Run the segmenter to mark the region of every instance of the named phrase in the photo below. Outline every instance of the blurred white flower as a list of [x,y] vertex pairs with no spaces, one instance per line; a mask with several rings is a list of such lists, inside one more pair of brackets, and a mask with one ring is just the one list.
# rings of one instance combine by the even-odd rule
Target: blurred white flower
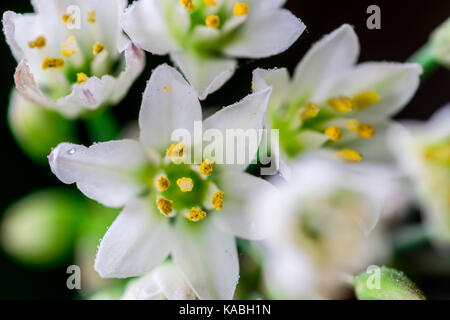
[[236,58],[262,58],[278,54],[286,50],[295,42],[305,29],[305,25],[290,12],[281,8],[286,0],[247,0],[243,1],[229,0],[137,0],[125,12],[122,21],[122,26],[124,30],[135,43],[145,50],[154,54],[163,55],[169,54],[174,62],[178,65],[201,99],[205,99],[207,95],[219,89],[233,74],[237,65]]
[[269,106],[267,125],[280,130],[280,145],[284,156],[294,158],[300,154],[321,148],[334,151],[338,157],[348,161],[359,162],[365,158],[373,160],[384,160],[389,157],[385,142],[385,132],[389,122],[389,117],[397,112],[407,104],[417,90],[422,69],[416,64],[373,62],[356,64],[360,49],[357,36],[351,26],[343,25],[314,45],[298,65],[291,81],[287,69],[264,70],[259,68],[253,72],[253,89],[257,91],[269,86],[274,87]]
[[450,17],[445,22],[434,31],[431,37],[430,45],[431,47],[431,52],[434,58],[440,63],[450,68]]
[[405,173],[411,178],[419,200],[424,209],[426,223],[432,235],[435,239],[445,243],[450,243],[450,105],[435,114],[428,123],[414,122],[406,122],[404,126],[399,124],[391,128],[389,135],[389,140],[392,151],[396,156]]
[[137,279],[131,280],[128,284],[122,299],[127,300],[195,300],[196,297],[194,292],[184,278],[177,266],[170,262],[166,262],[156,268],[148,274]]
[[[268,182],[245,173],[246,165],[242,166],[215,164],[204,158],[201,165],[190,165],[182,161],[189,148],[182,141],[171,145],[171,135],[176,129],[183,128],[193,134],[195,121],[202,121],[202,111],[196,92],[174,68],[164,65],[154,71],[144,93],[139,119],[140,129],[140,141],[124,140],[95,144],[89,148],[67,143],[61,144],[48,156],[52,171],[61,181],[68,184],[77,183],[78,188],[87,196],[107,206],[126,207],[108,230],[99,247],[95,267],[102,277],[127,277],[143,275],[161,263],[170,254],[199,298],[204,299],[232,299],[238,279],[238,263],[234,235],[251,239],[262,238],[258,213],[247,206],[252,195],[271,186]],[[250,95],[234,105],[225,108],[203,121],[203,129],[213,128],[222,131],[226,129],[261,129],[271,90],[270,88]]]
[[118,103],[144,68],[145,62],[145,54],[128,40],[121,31],[120,18],[126,5],[126,0],[112,0],[108,6],[102,0],[33,0],[32,3],[36,13],[28,14],[17,14],[8,10],[3,16],[4,33],[14,56],[19,63],[14,76],[16,87],[21,95],[34,103],[47,108],[56,110],[69,118],[74,118],[85,112],[107,105]]
[[359,272],[372,263],[385,258],[385,246],[375,229],[384,202],[391,194],[395,187],[395,178],[390,169],[366,164],[356,165],[347,164],[328,157],[310,156],[293,164],[292,180],[290,184],[282,185],[276,195],[261,194],[258,209],[261,216],[267,216],[269,235],[264,243],[266,257],[264,267],[265,282],[270,296],[277,299],[310,299],[337,298],[341,296],[345,277]]

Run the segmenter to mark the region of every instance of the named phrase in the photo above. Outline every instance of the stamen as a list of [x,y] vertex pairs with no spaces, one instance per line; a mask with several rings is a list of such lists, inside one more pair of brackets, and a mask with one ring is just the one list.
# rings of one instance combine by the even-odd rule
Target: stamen
[[353,109],[353,105],[351,100],[347,97],[343,96],[338,96],[340,97],[336,97],[328,99],[327,102],[333,109],[339,112],[344,113],[348,113],[352,111]]
[[95,23],[96,21],[96,14],[95,10],[91,10],[89,11],[88,12],[88,16],[87,21],[91,23]]
[[74,36],[70,36],[62,45],[62,48],[61,53],[66,57],[70,57],[76,53],[76,50],[77,46],[76,39]]
[[209,6],[216,6],[217,4],[215,0],[204,0],[204,3]]
[[206,18],[205,22],[208,27],[216,29],[217,28],[220,26],[220,20],[219,16],[215,15],[211,15]]
[[359,123],[357,119],[351,119],[346,122],[347,128],[351,131],[356,131],[358,129]]
[[62,19],[63,23],[68,24],[70,24],[74,23],[75,19],[71,14],[67,14],[67,13],[62,15]]
[[210,176],[213,170],[213,166],[214,166],[213,162],[208,159],[205,159],[200,166],[200,171],[203,175],[208,176]]
[[308,103],[300,114],[300,119],[303,121],[315,118],[316,117],[317,117],[320,111],[320,107],[317,105],[312,103]]
[[157,187],[160,191],[164,191],[168,190],[171,184],[169,179],[167,177],[161,176],[157,179]]
[[233,12],[236,16],[240,16],[247,15],[249,11],[249,7],[248,4],[240,2],[237,2],[234,7]]
[[37,37],[34,41],[30,41],[28,44],[30,49],[36,48],[41,49],[45,47],[46,43],[46,38],[42,36]]
[[169,157],[173,159],[183,157],[184,153],[184,150],[186,146],[184,143],[181,142],[176,145],[174,145],[172,144],[167,151],[168,158]]
[[342,130],[339,128],[335,126],[331,126],[325,130],[325,134],[333,141],[336,142],[340,140],[342,136]]
[[201,209],[194,207],[192,208],[191,208],[188,215],[188,219],[194,222],[197,222],[204,219],[206,216],[206,212],[201,210]]
[[169,88],[166,86],[164,86],[163,89],[165,91],[168,93],[169,93]]
[[46,57],[43,61],[42,65],[42,69],[45,70],[49,68],[60,68],[64,67],[65,61],[61,58]]
[[359,124],[357,130],[357,134],[360,138],[364,138],[368,139],[372,138],[375,134],[375,128],[369,124]]
[[85,83],[89,77],[84,73],[82,71],[81,73],[77,73],[77,83],[80,84]]
[[95,43],[97,44],[94,44],[93,49],[93,54],[97,55],[99,54],[106,49],[106,46],[103,45],[99,43]]
[[193,4],[192,0],[180,0],[180,3],[183,7],[184,8],[190,12],[192,12],[195,8],[194,4]]
[[211,202],[214,208],[218,211],[222,210],[223,206],[224,193],[220,191],[214,194],[212,198],[212,202]]
[[158,197],[156,201],[156,203],[161,213],[168,217],[172,212],[173,210],[173,201],[162,197]]
[[190,192],[193,190],[194,184],[192,179],[184,177],[177,180],[177,184],[182,192]]
[[375,91],[366,91],[359,94],[352,98],[352,102],[353,102],[355,109],[359,110],[359,111],[363,110],[380,102],[381,98],[377,92]]
[[354,150],[350,149],[343,149],[337,152],[336,151],[336,156],[342,160],[350,162],[360,162],[363,160],[363,156],[361,154]]

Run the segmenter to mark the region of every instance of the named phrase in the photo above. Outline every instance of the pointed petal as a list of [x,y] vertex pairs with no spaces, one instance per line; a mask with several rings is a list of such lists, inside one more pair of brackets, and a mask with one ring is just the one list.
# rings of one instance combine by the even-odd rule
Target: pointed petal
[[153,210],[147,199],[137,199],[129,202],[108,230],[101,242],[99,246],[95,263],[95,270],[104,278],[123,278],[143,275],[151,270],[165,260],[169,253],[170,237],[168,219]]
[[356,63],[360,50],[357,36],[351,26],[344,25],[339,28],[316,43],[307,53],[295,70],[292,87],[293,92],[295,92],[294,100],[300,100],[303,102],[315,101],[317,98],[320,102],[324,99],[324,95],[335,77],[350,69]]
[[151,272],[146,275],[139,278],[134,279],[128,282],[124,294],[120,300],[154,300],[159,298],[163,294],[161,288],[155,280],[154,276],[154,272]]
[[268,86],[272,86],[273,90],[269,104],[269,108],[273,108],[274,110],[282,106],[286,102],[289,97],[290,81],[289,74],[288,70],[284,68],[278,69],[266,70],[258,68],[253,71],[253,79],[252,86],[254,92],[262,90]]
[[201,106],[195,91],[184,79],[179,72],[173,68],[163,64],[154,70],[145,90],[139,117],[139,124],[141,132],[141,142],[148,147],[158,150],[164,150],[170,146],[172,133],[177,129],[185,129],[192,133],[194,126],[194,121],[202,121],[202,115]]
[[157,283],[158,283],[167,299],[172,300],[195,300],[195,294],[192,289],[186,281],[183,276],[183,275],[177,266],[171,263],[167,263],[162,265],[155,270],[154,277]]
[[132,197],[141,192],[143,188],[138,181],[137,175],[139,170],[143,168],[148,163],[146,153],[140,144],[132,140],[123,140],[95,144],[88,148],[81,145],[63,143],[57,146],[49,156],[49,161],[52,172],[63,182],[67,184],[77,183],[77,187],[88,197],[110,207],[118,207],[122,206]]
[[200,99],[204,101],[209,94],[214,92],[221,88],[233,75],[237,65],[236,60],[223,58],[209,57],[201,57],[189,52],[177,52],[170,55],[174,62],[181,70],[187,79],[196,90]]
[[232,235],[225,233],[206,220],[197,224],[193,223],[183,218],[178,220],[175,227],[173,248],[172,253],[173,260],[180,269],[198,297],[201,299],[209,300],[213,299],[220,300],[229,300],[233,298],[234,293],[239,277],[239,267],[237,255],[237,251],[234,238]]

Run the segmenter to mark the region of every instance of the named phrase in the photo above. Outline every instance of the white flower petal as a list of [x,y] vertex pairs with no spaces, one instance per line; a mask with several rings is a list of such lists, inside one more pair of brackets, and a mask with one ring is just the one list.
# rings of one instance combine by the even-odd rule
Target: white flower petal
[[184,278],[182,274],[177,266],[171,263],[166,263],[155,269],[154,274],[155,281],[157,282],[165,296],[169,300],[195,300],[195,294],[192,289],[189,285]]
[[234,238],[231,234],[225,233],[206,220],[201,223],[195,224],[183,218],[178,220],[173,234],[174,238],[172,253],[173,260],[180,269],[198,297],[201,299],[209,300],[213,299],[220,300],[229,300],[233,298],[234,293],[239,277],[239,267],[236,247]]
[[121,299],[122,300],[154,300],[159,298],[163,294],[161,289],[159,285],[155,280],[154,276],[154,272],[150,272],[150,273],[146,275],[136,279],[129,281],[126,287],[125,292]]
[[289,74],[288,70],[284,68],[278,69],[266,70],[258,68],[253,71],[253,79],[252,86],[254,92],[262,90],[271,85],[273,89],[269,105],[270,108],[276,109],[282,106],[286,101],[289,97],[290,89],[290,81]]
[[164,261],[168,255],[170,250],[170,237],[169,220],[152,209],[148,199],[136,199],[129,202],[108,230],[101,242],[99,246],[95,263],[95,269],[102,278],[123,278],[143,275]]
[[193,53],[185,52],[176,52],[171,54],[171,57],[174,62],[181,70],[187,79],[196,90],[200,99],[203,100],[211,93],[215,92],[220,88],[231,78],[235,71],[237,64],[236,60],[232,59],[220,58],[214,57],[198,56]]
[[194,121],[202,121],[202,115],[201,106],[195,91],[184,79],[179,72],[173,68],[166,65],[162,65],[155,69],[148,83],[144,93],[139,119],[139,124],[141,132],[141,142],[145,145],[153,148],[157,150],[164,150],[170,146],[172,133],[177,129],[185,129],[192,133],[194,126]]
[[232,56],[244,58],[261,58],[275,55],[285,51],[300,37],[306,27],[303,23],[288,10],[280,9],[253,15],[250,15],[248,20],[244,24],[233,42],[224,49],[225,53]]
[[254,201],[253,197],[258,197],[263,193],[268,196],[273,192],[277,192],[270,183],[262,179],[243,172],[231,171],[225,173],[220,181],[219,187],[224,193],[224,200],[223,209],[219,212],[214,213],[215,222],[223,229],[239,237],[252,240],[261,240],[267,236],[267,224],[265,221],[266,217],[252,205]]
[[318,99],[316,103],[320,103],[323,99],[329,97],[324,97],[330,84],[335,77],[350,69],[356,62],[360,51],[358,38],[351,26],[344,25],[323,38],[310,49],[295,70],[292,86],[292,91],[295,92],[294,100],[300,100],[306,103],[310,100],[314,101]]
[[58,145],[49,156],[49,161],[52,172],[63,182],[67,184],[77,183],[77,187],[88,197],[97,201],[107,206],[116,207],[122,206],[132,197],[141,192],[143,186],[139,185],[137,176],[139,170],[148,163],[146,153],[140,144],[132,140],[123,140],[95,144],[88,148],[80,145],[65,143]]

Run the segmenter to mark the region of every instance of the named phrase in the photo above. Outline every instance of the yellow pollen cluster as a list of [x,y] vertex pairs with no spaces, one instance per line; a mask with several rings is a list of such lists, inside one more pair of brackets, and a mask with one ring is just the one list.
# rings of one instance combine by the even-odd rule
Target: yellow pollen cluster
[[207,159],[204,161],[203,161],[199,168],[201,173],[206,176],[210,176],[213,170],[214,163]]
[[352,102],[356,110],[363,110],[380,102],[381,98],[377,92],[375,91],[366,91],[359,94],[352,98]]
[[336,156],[342,160],[350,162],[360,162],[363,160],[363,156],[361,154],[354,150],[350,149],[343,149],[337,152],[336,151]]
[[167,151],[168,158],[169,157],[173,159],[183,157],[184,154],[185,144],[181,142],[176,145],[174,145],[172,144]]
[[157,187],[160,191],[164,191],[168,190],[171,184],[169,179],[167,177],[161,176],[157,179]]
[[169,88],[166,86],[164,86],[163,89],[165,91],[168,93],[169,93]]
[[65,61],[61,58],[46,57],[43,61],[42,65],[42,69],[45,70],[49,68],[60,68],[64,67]]
[[205,22],[208,27],[216,29],[217,28],[220,26],[220,20],[219,16],[215,15],[211,15],[207,17],[206,16]]
[[32,48],[36,48],[41,49],[45,47],[46,43],[46,38],[42,36],[37,37],[34,41],[30,41],[28,44],[29,48],[34,49]]
[[181,191],[184,192],[190,192],[193,190],[194,184],[192,179],[184,177],[177,180],[177,184]]
[[352,100],[347,97],[343,96],[341,96],[337,97],[331,98],[327,100],[328,105],[329,105],[335,110],[342,113],[348,113],[352,111],[353,107]]
[[342,130],[339,128],[335,126],[331,126],[325,130],[325,134],[333,141],[336,142],[340,140],[342,136]]
[[369,139],[373,137],[375,134],[375,128],[369,124],[359,124],[357,130],[357,135],[361,138]]
[[77,83],[80,84],[85,83],[87,81],[88,77],[85,73],[81,72],[79,73],[77,73]]
[[224,193],[220,191],[214,194],[212,198],[212,202],[211,202],[214,208],[218,211],[222,210],[223,206]]
[[66,24],[70,24],[74,23],[75,19],[71,14],[63,14],[62,17],[62,21]]
[[358,129],[359,123],[357,119],[351,119],[346,122],[347,128],[351,131],[356,131]]
[[156,203],[161,213],[165,215],[165,216],[169,216],[172,213],[173,209],[173,201],[171,200],[166,199],[162,197],[158,197],[156,201]]
[[316,117],[317,117],[320,111],[320,107],[318,105],[311,103],[310,103],[306,105],[304,109],[300,114],[300,119],[303,121],[315,118]]
[[107,48],[103,45],[99,43],[95,43],[97,44],[94,44],[93,49],[93,54],[97,55],[99,54]]
[[76,53],[76,40],[74,36],[70,36],[62,45],[61,53],[66,57],[70,57]]
[[193,4],[192,0],[180,0],[180,3],[183,7],[184,8],[190,12],[192,12],[195,8],[194,4]]
[[95,23],[96,21],[96,14],[95,10],[91,10],[89,11],[88,12],[88,16],[87,21],[91,23]]
[[201,210],[201,209],[193,207],[194,208],[191,208],[188,215],[188,219],[194,222],[197,222],[204,219],[206,215],[206,212]]
[[204,0],[204,3],[209,6],[216,6],[217,4],[218,3],[214,0]]
[[247,15],[249,11],[249,7],[248,4],[240,2],[237,2],[234,7],[233,12],[236,16],[240,16]]

